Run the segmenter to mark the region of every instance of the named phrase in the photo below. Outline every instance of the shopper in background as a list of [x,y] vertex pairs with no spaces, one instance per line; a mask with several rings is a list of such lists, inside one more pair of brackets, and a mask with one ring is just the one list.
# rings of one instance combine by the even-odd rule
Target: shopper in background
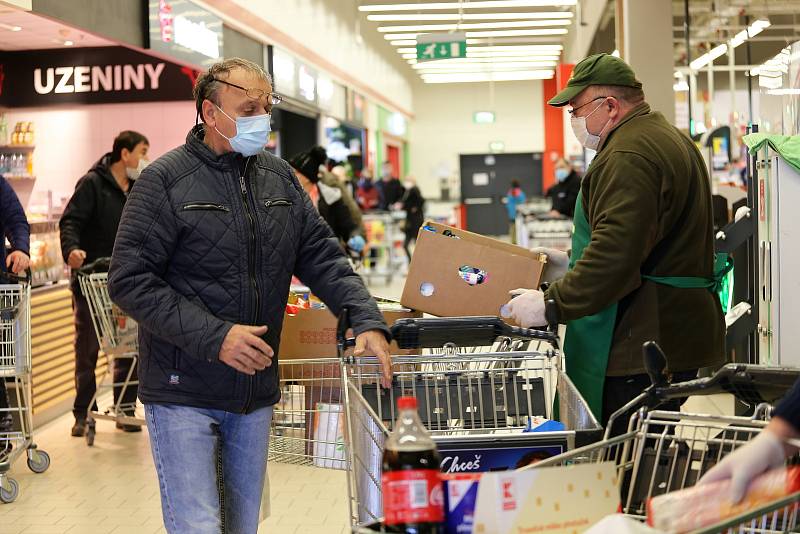
[[401,201],[405,193],[405,189],[399,179],[394,175],[391,163],[387,161],[382,166],[381,180],[378,185],[380,196],[379,209],[385,210],[395,209],[397,204]]
[[[99,347],[88,303],[85,296],[81,292],[77,276],[78,269],[98,259],[111,256],[123,208],[132,185],[148,162],[147,157],[149,142],[145,136],[135,131],[123,131],[114,139],[112,151],[106,154],[80,179],[59,223],[61,246],[64,260],[72,269],[71,287],[75,322],[75,378],[76,396],[73,407],[75,423],[71,431],[72,436],[79,437],[85,434],[87,411],[97,406],[88,406],[96,391],[95,373]],[[133,406],[136,401],[136,385],[125,388],[123,393],[121,387],[114,387],[115,404],[122,393],[122,405]],[[119,359],[114,361],[114,382],[124,382],[131,367],[131,359]],[[142,431],[140,426],[117,423],[117,428],[130,432]],[[131,378],[136,379],[135,368]]]
[[357,204],[363,212],[373,211],[379,208],[380,204],[380,193],[373,181],[372,175],[369,169],[363,169],[358,185],[356,195]]
[[108,276],[111,299],[139,323],[141,373],[139,395],[145,406],[146,419],[161,492],[163,517],[168,533],[256,533],[266,469],[268,439],[273,406],[280,398],[277,361],[283,318],[293,272],[337,314],[348,308],[356,338],[356,354],[374,353],[382,364],[384,387],[391,384],[391,361],[388,350],[388,328],[360,277],[353,272],[335,236],[324,222],[287,163],[264,150],[270,128],[270,113],[281,98],[273,92],[270,78],[258,64],[235,57],[215,64],[198,78],[194,90],[197,114],[203,121],[191,129],[185,142],[145,168],[125,207]]
[[756,437],[727,456],[700,479],[699,484],[705,484],[729,479],[731,483],[731,498],[735,503],[741,501],[751,481],[765,472],[783,466],[788,458],[795,455],[800,448],[800,380],[798,380],[792,389],[778,406],[769,423]]
[[324,165],[327,159],[327,154],[323,147],[315,146],[292,157],[288,161],[301,185],[309,196],[316,209],[342,243],[360,252],[364,247],[361,214],[354,200],[348,195],[343,186],[337,179]]
[[[0,264],[6,272],[17,274],[22,273],[30,267],[30,228],[23,208],[15,192],[11,186],[4,178],[0,177],[0,234],[11,243],[11,252],[7,254],[5,246],[0,247]],[[10,411],[7,411],[10,407],[4,378],[0,377],[0,435],[13,431],[13,418]],[[0,462],[11,449],[11,442],[0,440]]]
[[411,255],[409,245],[416,240],[418,233],[424,222],[424,211],[425,201],[418,186],[413,176],[407,176],[404,184],[405,193],[401,201],[402,208],[406,213],[406,217],[404,229],[405,236],[404,245],[404,250],[410,263]]
[[511,187],[506,196],[506,206],[509,222],[509,231],[510,239],[513,244],[516,244],[517,240],[516,231],[516,221],[517,207],[527,201],[526,194],[522,189],[520,183],[516,178],[511,183]]
[[556,183],[548,189],[546,196],[551,199],[552,205],[551,216],[562,216],[570,218],[574,217],[575,206],[580,190],[581,178],[567,160],[562,158],[556,164],[555,171]]
[[[584,178],[574,217],[575,227],[570,258],[564,252],[550,251],[546,278],[553,280],[546,292],[528,289],[508,303],[512,317],[522,326],[545,325],[545,301],[552,300],[558,321],[567,323],[565,346],[568,373],[604,426],[611,414],[639,394],[650,382],[642,361],[642,344],[653,339],[664,348],[671,377],[676,383],[695,377],[699,367],[719,366],[724,360],[725,326],[720,303],[713,291],[724,271],[715,267],[713,221],[710,183],[704,161],[696,145],[645,102],[641,84],[625,61],[605,53],[586,58],[577,65],[565,89],[548,102],[555,107],[569,104],[573,131],[585,147],[598,152]],[[620,418],[612,433],[623,431],[628,420]]]

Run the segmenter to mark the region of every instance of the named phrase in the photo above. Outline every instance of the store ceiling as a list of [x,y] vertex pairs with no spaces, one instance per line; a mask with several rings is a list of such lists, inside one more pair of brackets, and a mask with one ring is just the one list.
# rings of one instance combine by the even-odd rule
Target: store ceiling
[[109,41],[27,12],[8,8],[0,8],[0,49],[5,51],[47,49],[51,48],[105,46],[110,46],[115,44]]
[[[526,80],[551,78],[562,53],[564,40],[574,23],[577,0],[421,0],[410,2],[399,0],[359,0],[360,15],[370,27],[384,37],[422,79],[425,83],[443,83]],[[417,61],[417,37],[422,34],[433,34],[446,41],[452,32],[466,32],[466,57],[428,61]]]

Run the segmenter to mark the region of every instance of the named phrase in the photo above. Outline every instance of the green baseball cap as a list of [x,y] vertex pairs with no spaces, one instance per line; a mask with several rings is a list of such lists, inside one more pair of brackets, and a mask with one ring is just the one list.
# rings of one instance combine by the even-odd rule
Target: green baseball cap
[[586,88],[592,85],[611,85],[642,88],[642,83],[636,79],[635,74],[628,64],[620,58],[604,53],[588,56],[576,65],[566,87],[547,102],[551,105],[558,107],[566,105]]

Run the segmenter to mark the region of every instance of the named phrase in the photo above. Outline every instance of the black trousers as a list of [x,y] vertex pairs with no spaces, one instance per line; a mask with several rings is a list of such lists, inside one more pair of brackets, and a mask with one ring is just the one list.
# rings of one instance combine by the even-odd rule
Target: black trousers
[[[73,286],[73,296],[72,300],[75,323],[75,380],[76,396],[73,408],[73,413],[76,418],[85,418],[89,409],[89,403],[96,391],[96,383],[95,372],[98,358],[99,346],[87,299],[77,290]],[[119,386],[114,386],[114,402],[116,403],[122,394],[122,403],[131,405],[135,402],[137,394],[137,386],[133,385],[126,388]],[[114,382],[123,382],[131,367],[132,360],[125,358],[115,359],[113,372]],[[133,369],[131,380],[137,380],[137,369]],[[97,406],[95,402],[90,409],[97,410]]]
[[[639,395],[643,391],[652,384],[648,374],[614,377],[606,377],[604,386],[603,401],[602,426],[606,427],[609,419],[612,414]],[[633,411],[616,419],[612,424],[610,437],[617,436],[627,432],[629,419]],[[672,382],[683,382],[697,378],[697,370],[691,370],[673,373]],[[686,399],[675,399],[658,407],[659,410],[674,411],[679,411]]]

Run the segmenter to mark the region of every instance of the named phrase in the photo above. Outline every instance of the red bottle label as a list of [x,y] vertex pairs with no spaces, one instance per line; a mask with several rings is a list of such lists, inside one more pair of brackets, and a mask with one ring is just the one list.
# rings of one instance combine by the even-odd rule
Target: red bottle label
[[444,506],[443,491],[439,472],[435,470],[402,470],[383,473],[382,478],[385,525],[395,525],[407,523],[415,523],[442,522],[444,518]]

